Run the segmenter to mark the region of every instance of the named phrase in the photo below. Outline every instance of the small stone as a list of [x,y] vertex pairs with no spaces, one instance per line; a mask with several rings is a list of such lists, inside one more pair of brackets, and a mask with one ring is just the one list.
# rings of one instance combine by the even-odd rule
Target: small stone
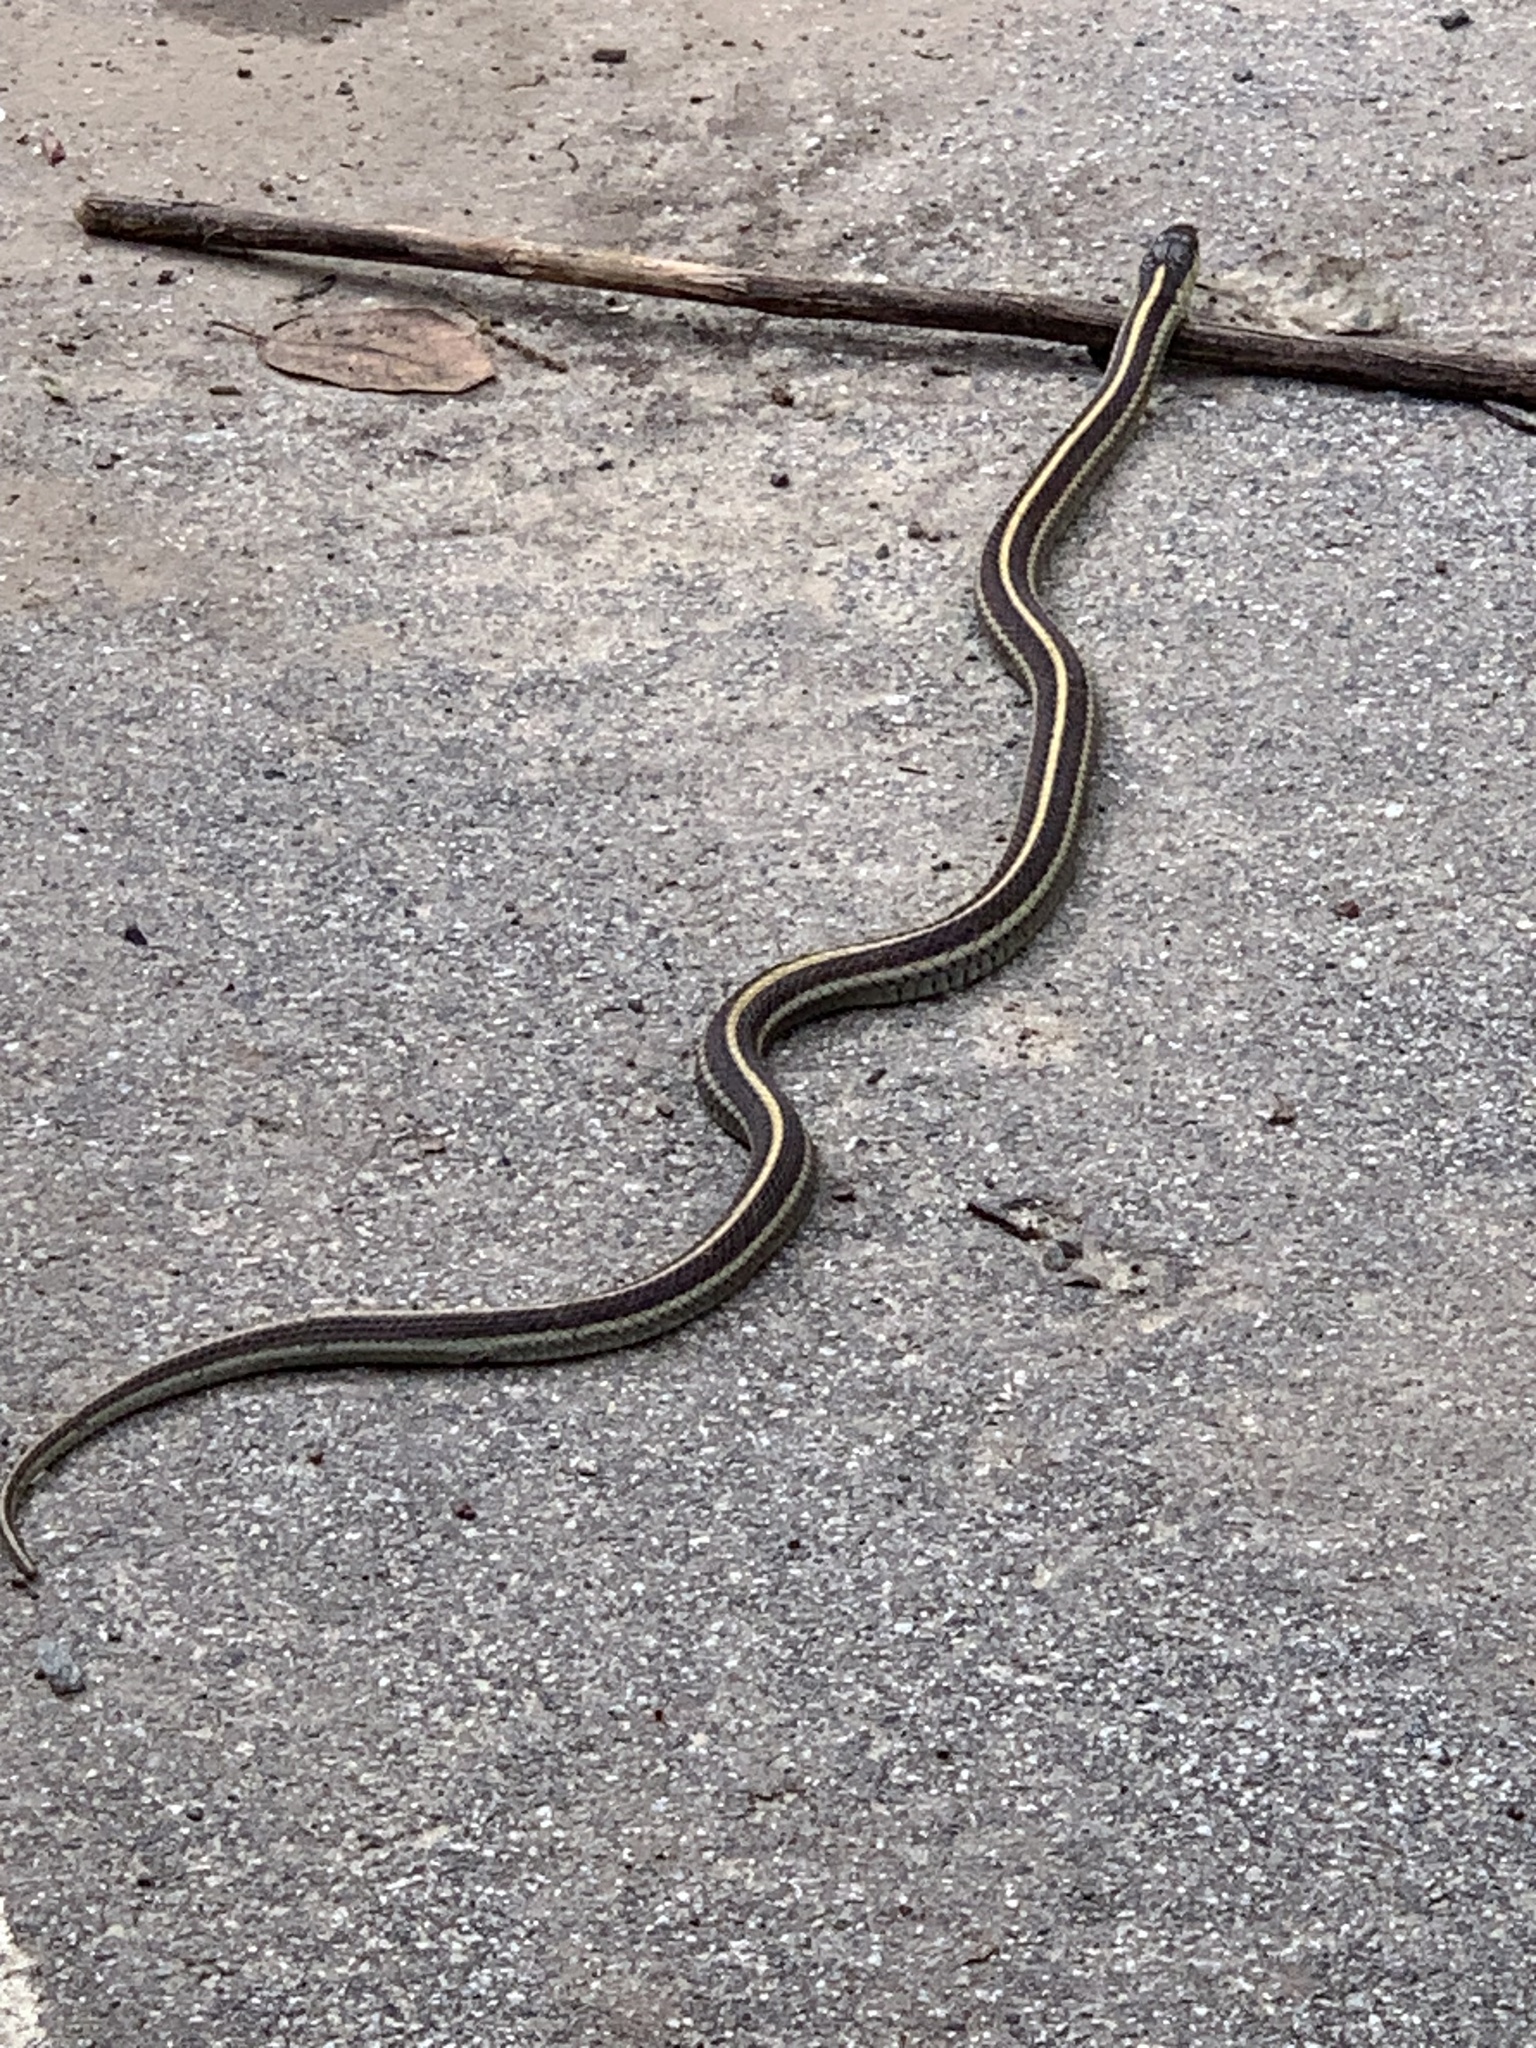
[[55,1695],[62,1698],[82,1693],[86,1687],[85,1676],[64,1638],[39,1640],[36,1655],[36,1671],[46,1679]]

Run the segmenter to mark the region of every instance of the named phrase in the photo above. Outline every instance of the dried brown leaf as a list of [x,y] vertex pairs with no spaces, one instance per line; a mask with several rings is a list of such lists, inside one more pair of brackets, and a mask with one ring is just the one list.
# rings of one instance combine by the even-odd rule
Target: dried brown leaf
[[259,352],[263,361],[283,373],[355,389],[395,393],[409,392],[459,393],[495,377],[495,364],[473,321],[415,306],[333,309],[286,323],[263,343]]

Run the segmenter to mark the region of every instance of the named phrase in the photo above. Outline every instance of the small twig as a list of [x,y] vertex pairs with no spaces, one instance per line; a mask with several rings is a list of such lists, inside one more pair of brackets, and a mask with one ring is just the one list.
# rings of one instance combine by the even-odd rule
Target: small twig
[[491,338],[501,346],[528,362],[558,373],[566,373],[570,370],[567,362],[505,332],[499,323],[493,321],[490,325]]
[[[1001,334],[1107,349],[1122,317],[1119,307],[1052,295],[959,290],[766,273],[613,251],[552,248],[507,237],[462,237],[408,227],[356,226],[190,202],[161,202],[92,194],[80,202],[76,216],[89,233],[232,253],[267,250],[442,268],[615,292],[691,299],[789,316]],[[1182,362],[1234,372],[1289,377],[1448,398],[1536,403],[1536,359],[1510,359],[1475,350],[1438,347],[1402,338],[1296,335],[1234,327],[1197,318],[1183,325],[1172,351]]]
[[1503,423],[1523,432],[1536,433],[1536,414],[1529,410],[1494,399],[1485,399],[1483,403],[1487,411]]
[[978,1218],[992,1224],[1025,1243],[1038,1243],[1042,1234],[1037,1226],[1019,1224],[1004,1211],[976,1199],[969,1199],[966,1204],[967,1211]]
[[207,323],[211,327],[230,331],[258,344],[263,344],[270,338],[266,334],[239,323],[216,317],[210,316]]

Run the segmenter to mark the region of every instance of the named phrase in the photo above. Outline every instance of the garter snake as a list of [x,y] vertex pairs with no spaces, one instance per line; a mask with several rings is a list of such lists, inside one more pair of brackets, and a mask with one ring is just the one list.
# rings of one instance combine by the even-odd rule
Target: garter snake
[[1155,239],[1142,264],[1138,287],[1096,392],[998,520],[983,550],[978,582],[980,614],[1002,656],[1033,697],[1032,732],[1017,818],[998,866],[976,893],[941,919],[899,933],[801,956],[765,969],[728,998],[710,1021],[699,1050],[698,1079],[707,1110],[751,1155],[739,1192],[715,1226],[664,1268],[594,1294],[547,1305],[491,1311],[356,1313],[325,1315],[235,1333],[186,1349],[122,1380],[74,1411],[25,1450],[0,1488],[0,1540],[26,1579],[37,1571],[16,1528],[20,1502],[39,1477],[72,1450],[136,1411],[230,1380],[285,1370],[364,1366],[535,1365],[641,1344],[713,1308],[741,1287],[793,1233],[810,1202],[815,1170],[813,1147],[796,1111],[771,1077],[766,1058],[774,1042],[797,1024],[841,1009],[911,1001],[959,990],[991,972],[1020,947],[1050,906],[1061,885],[1084,806],[1093,744],[1094,706],[1081,661],[1040,600],[1037,578],[1044,550],[1077,498],[1118,449],[1141,413],[1193,284],[1198,248],[1194,230],[1175,225]]

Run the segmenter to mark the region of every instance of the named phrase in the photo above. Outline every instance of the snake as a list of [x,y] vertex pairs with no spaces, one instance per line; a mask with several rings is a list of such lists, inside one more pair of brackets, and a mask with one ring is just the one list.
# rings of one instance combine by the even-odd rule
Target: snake
[[38,1480],[65,1457],[129,1416],[221,1383],[284,1371],[342,1368],[527,1367],[597,1355],[644,1344],[716,1308],[743,1287],[797,1230],[812,1200],[817,1158],[802,1119],[769,1070],[771,1048],[796,1026],[844,1009],[919,1001],[956,992],[987,976],[1018,951],[1054,905],[1066,877],[1085,810],[1094,752],[1096,705],[1081,659],[1040,598],[1039,575],[1046,549],[1084,493],[1122,447],[1143,412],[1193,288],[1199,256],[1196,231],[1181,223],[1159,233],[1145,252],[1135,290],[1094,393],[996,521],[982,553],[976,589],[981,622],[1033,704],[1027,760],[1013,828],[994,871],[967,900],[938,919],[892,934],[799,955],[757,973],[723,1002],[706,1026],[697,1056],[697,1081],[706,1110],[750,1155],[739,1189],[717,1222],[671,1262],[636,1278],[558,1302],[505,1309],[328,1313],[226,1334],[162,1358],[89,1399],[25,1448],[0,1486],[0,1540],[25,1583],[38,1569],[19,1532],[20,1508]]

